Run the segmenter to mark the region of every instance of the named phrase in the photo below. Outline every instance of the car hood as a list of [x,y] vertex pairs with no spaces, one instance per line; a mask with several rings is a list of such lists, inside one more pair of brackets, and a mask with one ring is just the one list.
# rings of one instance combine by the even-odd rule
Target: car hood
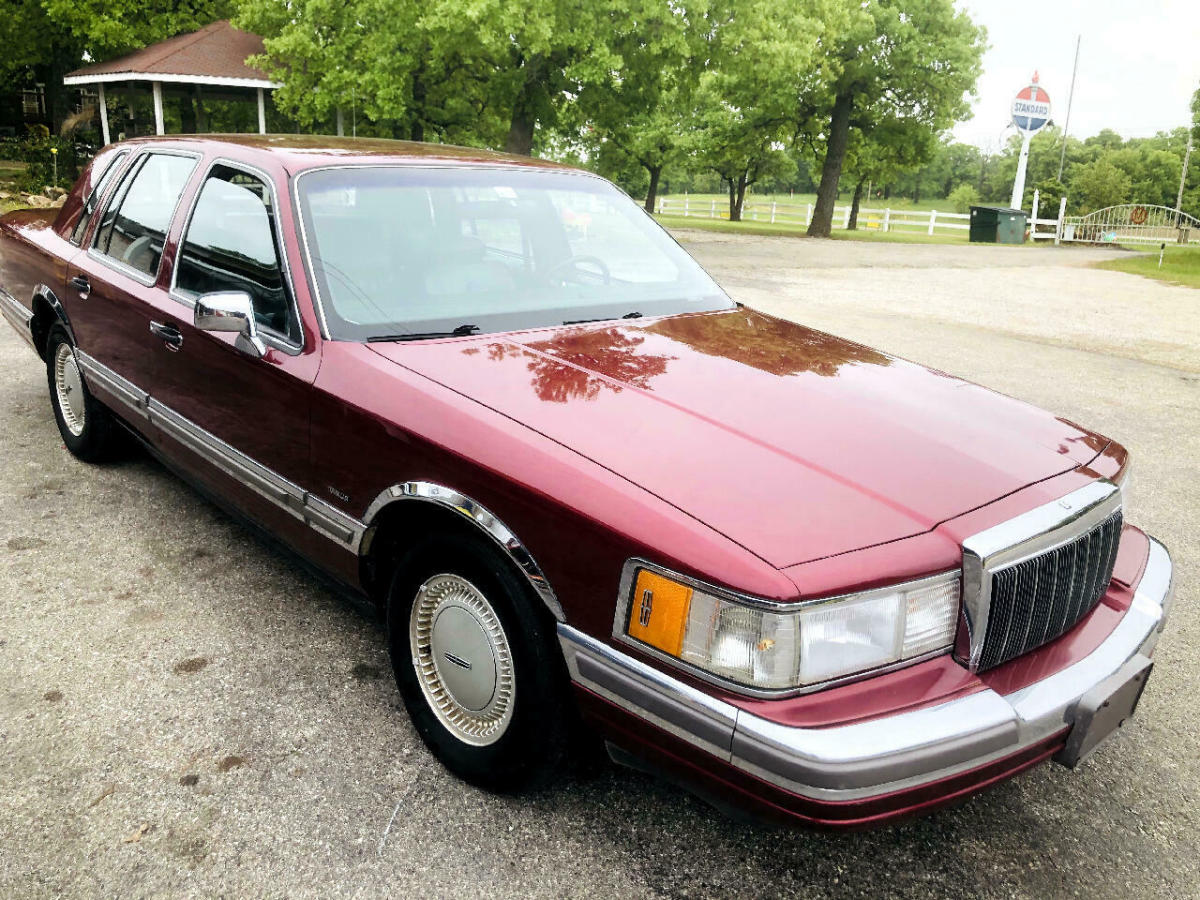
[[780,568],[917,534],[1023,487],[1089,462],[1109,442],[1060,418],[984,388],[812,329],[741,308],[728,311],[431,342],[370,344],[372,350],[544,434],[649,491]]

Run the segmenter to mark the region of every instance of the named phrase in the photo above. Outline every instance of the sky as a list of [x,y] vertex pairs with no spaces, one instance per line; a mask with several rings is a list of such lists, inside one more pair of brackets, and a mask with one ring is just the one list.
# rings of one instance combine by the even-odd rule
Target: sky
[[1083,139],[1109,127],[1125,137],[1143,137],[1188,124],[1190,98],[1200,85],[1200,0],[958,0],[958,5],[988,30],[988,43],[971,118],[952,129],[956,140],[995,150],[1016,130],[1009,128],[1012,99],[1037,70],[1041,86],[1050,94],[1054,121],[1062,126],[1066,115],[1076,37],[1082,34],[1078,73],[1069,127],[1070,135]]

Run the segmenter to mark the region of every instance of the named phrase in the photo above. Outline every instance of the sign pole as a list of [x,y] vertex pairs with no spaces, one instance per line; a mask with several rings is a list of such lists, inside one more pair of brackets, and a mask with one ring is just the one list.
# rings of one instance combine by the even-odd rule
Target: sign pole
[[1009,208],[1016,209],[1023,209],[1022,203],[1027,171],[1028,160],[1032,136],[1031,132],[1023,132],[1023,139]]
[[1065,159],[1065,155],[1069,130],[1070,118],[1077,73],[1081,40],[1081,33],[1077,39],[1073,71],[1068,100],[1066,116],[1062,137],[1062,147],[1060,153],[1060,162],[1058,170],[1057,181],[1061,183]]
[[1190,160],[1193,148],[1192,134],[1189,132],[1185,154],[1182,167],[1180,186],[1177,198],[1176,214],[1177,228],[1182,221],[1182,202]]
[[1035,72],[1030,84],[1017,93],[1012,105],[1012,122],[1022,134],[1022,144],[1009,208],[1016,210],[1024,209],[1022,205],[1028,164],[1028,159],[1032,137],[1049,123],[1051,116],[1051,107],[1049,95],[1040,86],[1037,72]]

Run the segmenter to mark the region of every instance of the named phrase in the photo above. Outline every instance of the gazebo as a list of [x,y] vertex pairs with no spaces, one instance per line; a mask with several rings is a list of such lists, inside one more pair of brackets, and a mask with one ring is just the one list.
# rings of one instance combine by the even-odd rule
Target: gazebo
[[265,91],[281,86],[261,71],[246,64],[247,57],[264,52],[262,37],[234,28],[228,20],[221,20],[197,31],[177,36],[118,58],[87,66],[69,73],[64,79],[64,85],[95,85],[98,90],[101,133],[105,145],[111,142],[105,89],[122,82],[130,92],[149,84],[152,92],[155,134],[166,134],[164,118],[164,85],[189,109],[195,130],[208,131],[201,90],[227,97],[236,95],[248,100],[252,90],[257,102],[258,132],[267,133]]

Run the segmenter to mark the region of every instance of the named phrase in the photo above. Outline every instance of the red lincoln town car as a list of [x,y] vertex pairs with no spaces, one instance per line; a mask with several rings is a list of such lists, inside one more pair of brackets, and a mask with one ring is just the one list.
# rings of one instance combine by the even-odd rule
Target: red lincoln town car
[[578,717],[602,735],[615,759],[665,773],[721,806],[806,825],[861,828],[947,804],[1051,758],[1074,768],[1135,711],[1173,595],[1171,559],[1162,545],[1122,519],[1129,458],[1118,442],[1004,396],[869,348],[757,312],[731,300],[655,222],[605,179],[556,164],[462,148],[365,140],[227,136],[126,141],[101,151],[58,212],[15,211],[0,219],[0,308],[46,364],[50,401],[66,448],[86,462],[104,459],[124,429],[187,479],[379,606],[401,695],[422,738],[451,772],[482,786],[513,788],[560,759]]

